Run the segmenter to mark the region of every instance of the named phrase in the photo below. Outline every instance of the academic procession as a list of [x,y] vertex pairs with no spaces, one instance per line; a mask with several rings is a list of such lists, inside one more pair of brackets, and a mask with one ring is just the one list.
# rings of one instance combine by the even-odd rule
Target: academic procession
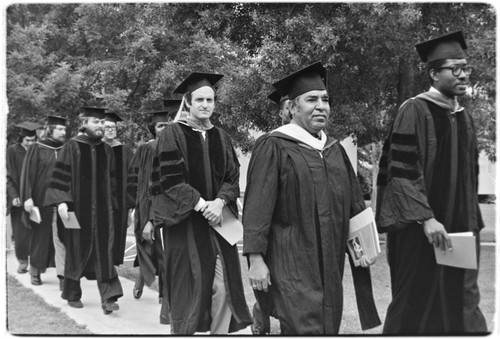
[[[359,4],[239,4],[164,4],[14,5],[8,8],[8,62],[5,220],[6,297],[6,333],[12,335],[283,335],[287,336],[376,335],[390,336],[487,335],[499,332],[495,315],[495,197],[479,194],[479,153],[494,155],[494,118],[494,96],[488,96],[496,79],[489,79],[484,65],[495,65],[481,41],[495,43],[485,15],[482,20],[483,30],[443,20],[439,13],[474,17],[475,13],[491,14],[489,5],[457,7],[453,4]],[[300,52],[274,49],[271,42],[279,24],[301,26],[311,13],[325,11],[348,23],[353,12],[376,25],[381,10],[391,17],[404,12],[411,17],[396,23],[407,29],[393,34],[400,60],[382,60],[368,35],[358,40],[356,29],[343,39],[336,23],[330,23],[330,33],[340,38],[335,44],[324,37],[327,20],[320,15],[309,46]],[[50,25],[49,30],[68,38],[44,49],[67,49],[70,57],[62,58],[40,88],[38,102],[30,94],[21,101],[21,76],[34,73],[16,65],[23,50],[18,38],[39,26],[37,16],[62,19],[59,28]],[[42,306],[34,302],[32,292],[61,311],[71,325],[54,333],[41,322],[27,331],[15,309],[30,315]],[[117,35],[109,21],[106,31],[67,36],[62,27],[82,29],[102,19],[130,20],[130,28]],[[354,79],[369,68],[363,58],[372,58],[373,71],[389,61],[398,67],[404,83],[383,74],[365,74],[369,89]],[[218,10],[228,15],[225,28],[233,40],[216,36],[203,21]],[[138,25],[139,18],[162,20],[162,33],[147,31],[153,24]],[[347,137],[354,138],[358,149],[354,159],[341,143]],[[119,58],[120,39],[129,39],[134,61],[126,51]],[[352,48],[372,53],[351,61]],[[88,47],[87,53],[81,54],[70,49]],[[397,99],[385,87],[399,89]],[[81,21],[70,24],[72,14]],[[43,61],[34,58],[32,68]]]

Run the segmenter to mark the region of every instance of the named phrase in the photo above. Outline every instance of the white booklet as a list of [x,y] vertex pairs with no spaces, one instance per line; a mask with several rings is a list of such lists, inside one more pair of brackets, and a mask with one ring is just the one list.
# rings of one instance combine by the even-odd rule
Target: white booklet
[[222,213],[222,221],[220,226],[215,226],[213,227],[230,245],[234,245],[243,238],[243,226],[239,219],[235,217],[231,211],[228,206],[224,206]]
[[81,228],[74,211],[68,211],[69,220],[65,220],[64,218],[61,218],[66,229],[79,229]]
[[447,233],[450,237],[453,249],[452,251],[448,251],[442,252],[440,248],[434,247],[436,261],[438,264],[468,269],[477,269],[476,240],[473,232],[462,232],[460,233]]
[[42,220],[41,217],[40,211],[38,207],[36,206],[34,206],[31,210],[29,214],[29,219],[34,222],[37,223],[41,223]]
[[361,264],[361,258],[364,256],[371,260],[377,257],[381,252],[378,233],[375,222],[374,214],[372,209],[369,207],[349,220],[349,232],[347,240],[348,244],[348,248],[355,265],[358,266]]

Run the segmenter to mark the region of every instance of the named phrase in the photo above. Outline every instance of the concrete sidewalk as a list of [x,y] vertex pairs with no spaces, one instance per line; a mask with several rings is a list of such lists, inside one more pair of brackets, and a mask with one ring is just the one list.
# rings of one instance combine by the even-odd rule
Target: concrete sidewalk
[[[97,335],[170,335],[170,326],[160,324],[159,319],[161,306],[158,302],[158,292],[144,285],[143,296],[138,300],[133,297],[132,293],[134,282],[125,278],[120,278],[124,293],[123,297],[118,300],[120,310],[107,315],[103,314],[96,281],[90,281],[84,278],[80,279],[83,293],[82,298],[83,308],[77,309],[68,306],[67,302],[60,297],[59,284],[54,268],[49,268],[46,273],[42,275],[42,286],[35,286],[31,284],[29,273],[23,274],[17,274],[18,264],[13,251],[7,251],[6,255],[7,263],[7,273],[17,279],[23,286],[32,290],[43,298],[46,303],[58,308],[77,323],[86,326],[89,331]],[[234,334],[251,334],[250,326]]]

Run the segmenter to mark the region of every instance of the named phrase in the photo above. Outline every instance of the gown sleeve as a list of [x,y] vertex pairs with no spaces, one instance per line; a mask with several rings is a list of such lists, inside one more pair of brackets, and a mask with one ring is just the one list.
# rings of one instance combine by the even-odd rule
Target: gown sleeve
[[20,194],[21,202],[23,205],[26,200],[33,198],[32,193],[32,186],[34,183],[34,175],[36,175],[36,169],[38,166],[38,145],[34,145],[28,149],[21,171],[20,184]]
[[268,138],[257,144],[253,151],[249,164],[247,178],[247,184],[245,192],[243,214],[244,237],[243,246],[243,254],[260,253],[265,255],[268,247],[268,237],[271,229],[272,219],[278,195],[279,169],[279,151],[273,138]]
[[7,190],[8,206],[12,206],[12,200],[20,196],[16,181],[16,171],[18,170],[16,167],[16,163],[15,148],[10,146],[7,150],[6,162],[7,186]]
[[63,202],[69,204],[68,207],[71,211],[73,203],[73,193],[72,180],[73,172],[71,158],[72,151],[71,150],[72,142],[70,141],[64,145],[55,164],[50,183],[45,198],[45,206],[57,205]]
[[195,188],[188,184],[186,178],[188,172],[185,156],[181,150],[180,144],[181,132],[173,127],[174,124],[165,128],[160,135],[157,146],[153,163],[151,193],[152,191],[152,204],[150,212],[150,220],[152,220],[155,226],[163,225],[167,227],[176,225],[188,217],[200,199],[201,195]]
[[380,171],[377,180],[378,191],[376,212],[377,225],[380,231],[384,231],[401,228],[413,222],[426,220],[435,216],[428,202],[425,181],[427,155],[435,146],[435,138],[428,133],[426,120],[430,114],[425,114],[426,110],[420,100],[408,100],[399,110],[387,139],[384,144],[379,165]]

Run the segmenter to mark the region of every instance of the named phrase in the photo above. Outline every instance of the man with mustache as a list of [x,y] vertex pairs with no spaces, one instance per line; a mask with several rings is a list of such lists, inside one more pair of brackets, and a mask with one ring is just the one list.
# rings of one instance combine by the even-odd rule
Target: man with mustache
[[115,187],[115,165],[113,151],[110,146],[103,142],[105,115],[105,109],[96,107],[83,107],[80,117],[81,126],[79,130],[81,133],[67,142],[62,149],[56,163],[45,199],[47,205],[57,205],[58,212],[63,222],[69,220],[70,212],[74,212],[80,228],[65,228],[65,234],[66,256],[64,285],[62,295],[71,307],[80,308],[84,306],[81,301],[82,293],[80,281],[82,276],[97,282],[104,313],[108,314],[119,309],[117,299],[123,295],[122,288],[113,261],[114,225],[113,218],[113,209],[117,207]]
[[[319,61],[276,82],[274,86],[282,96],[288,96],[291,122],[272,131],[254,147],[249,165],[243,210],[244,242],[243,254],[247,256],[250,264],[249,279],[253,289],[261,293],[269,292],[274,302],[276,315],[280,322],[281,335],[331,335],[339,333],[343,306],[342,278],[346,254],[349,219],[365,209],[362,192],[345,150],[338,141],[327,136],[324,132],[330,113],[329,98],[325,83],[326,71]],[[362,328],[366,329],[379,325],[380,321],[374,304],[369,267],[355,267],[349,256],[353,273]]]
[[380,165],[376,214],[379,232],[387,232],[388,261],[391,273],[392,300],[387,311],[383,333],[390,335],[424,335],[486,333],[487,329],[484,317],[479,308],[479,293],[477,283],[478,271],[435,264],[434,246],[442,251],[452,251],[449,233],[472,231],[476,237],[478,260],[480,247],[479,232],[484,226],[481,216],[477,197],[478,177],[478,158],[477,141],[472,118],[458,103],[457,97],[465,96],[471,68],[467,63],[465,52],[466,44],[462,32],[458,31],[415,45],[422,62],[426,62],[426,69],[431,85],[428,91],[406,101],[399,109],[384,145]]
[[28,151],[24,161],[21,179],[21,197],[24,204],[24,208],[27,213],[31,213],[36,206],[40,210],[41,222],[27,221],[31,228],[30,269],[31,281],[32,285],[42,285],[41,273],[44,273],[47,267],[56,267],[56,271],[60,284],[60,288],[62,291],[64,272],[65,248],[59,237],[59,232],[63,232],[63,226],[55,207],[45,203],[45,197],[56,161],[66,140],[66,118],[49,114],[46,125],[45,138],[36,142]]
[[[220,128],[213,126],[210,120],[215,108],[215,85],[223,76],[218,74],[195,72],[186,78],[173,93],[184,94],[184,101],[189,111],[188,116],[166,127],[159,136],[156,152],[159,170],[151,188],[152,200],[152,225],[162,228],[165,252],[166,290],[171,310],[172,334],[190,334],[209,331],[213,334],[225,334],[237,331],[251,324],[251,318],[245,298],[237,245],[231,245],[214,230],[222,221],[222,211],[226,204],[237,217],[236,200],[239,196],[239,163],[229,136]],[[148,224],[144,227],[143,234],[147,241],[153,237],[154,229]]]

